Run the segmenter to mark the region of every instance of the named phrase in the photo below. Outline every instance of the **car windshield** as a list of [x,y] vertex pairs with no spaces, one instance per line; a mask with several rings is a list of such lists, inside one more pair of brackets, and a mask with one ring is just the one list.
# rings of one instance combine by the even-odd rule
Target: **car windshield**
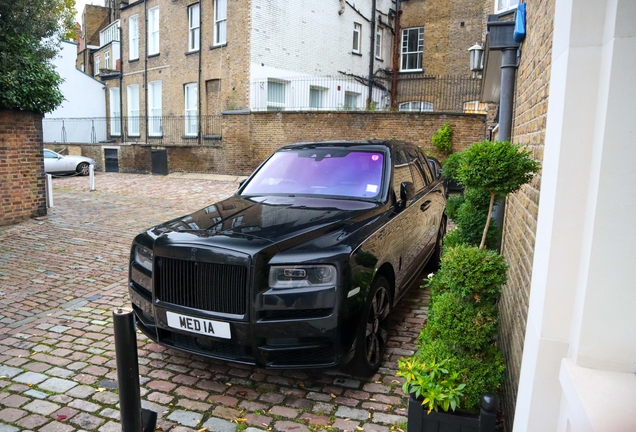
[[303,195],[314,195],[374,199],[380,194],[383,176],[384,158],[382,152],[359,151],[344,149],[320,148],[312,149],[284,150],[275,153],[260,169],[242,191],[242,195],[296,194]]

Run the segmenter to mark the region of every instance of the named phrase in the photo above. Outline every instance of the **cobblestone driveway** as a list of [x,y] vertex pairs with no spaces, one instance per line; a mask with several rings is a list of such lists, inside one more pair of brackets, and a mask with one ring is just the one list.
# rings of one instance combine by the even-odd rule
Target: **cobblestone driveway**
[[[134,235],[147,227],[192,211],[231,194],[237,183],[198,179],[125,174],[97,173],[96,178],[97,192],[88,192],[88,179],[77,177],[54,179],[55,204],[48,216],[0,230],[0,432],[24,430],[55,431],[89,430],[110,431],[120,430],[111,314],[115,307],[128,305],[126,283],[129,246]],[[138,333],[143,406],[159,413],[159,427],[165,431],[209,430],[223,432],[269,430],[281,432],[305,432],[322,429],[380,431],[404,427],[407,400],[395,375],[396,359],[413,351],[418,332],[425,320],[427,293],[412,288],[395,311],[389,352],[380,373],[370,379],[353,377],[332,371],[275,371],[211,360],[160,347]]]

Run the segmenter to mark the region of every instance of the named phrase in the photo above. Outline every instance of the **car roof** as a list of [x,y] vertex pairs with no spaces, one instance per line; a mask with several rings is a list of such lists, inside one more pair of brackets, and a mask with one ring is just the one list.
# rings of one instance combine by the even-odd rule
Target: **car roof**
[[376,147],[384,147],[392,150],[396,147],[404,145],[412,145],[412,144],[396,140],[382,140],[375,139],[371,140],[349,140],[305,142],[296,143],[279,148],[277,151],[282,150],[297,149],[323,147],[341,147],[354,148],[359,147],[363,148]]

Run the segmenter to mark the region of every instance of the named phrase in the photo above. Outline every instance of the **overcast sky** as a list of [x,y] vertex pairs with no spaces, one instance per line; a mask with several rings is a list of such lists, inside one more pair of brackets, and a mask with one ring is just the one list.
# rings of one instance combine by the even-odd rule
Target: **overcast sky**
[[76,22],[79,22],[81,25],[81,17],[84,7],[84,5],[89,4],[91,4],[99,6],[104,6],[104,0],[75,0],[76,4],[75,8],[76,8],[77,13],[76,14]]

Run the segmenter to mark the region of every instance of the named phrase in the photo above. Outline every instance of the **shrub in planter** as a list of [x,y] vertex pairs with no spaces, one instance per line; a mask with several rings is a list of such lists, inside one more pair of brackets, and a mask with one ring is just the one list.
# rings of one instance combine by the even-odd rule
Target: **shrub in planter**
[[453,341],[453,345],[468,350],[478,350],[493,342],[497,332],[498,312],[496,304],[482,304],[465,301],[459,293],[451,291],[447,291],[436,296],[435,301],[429,308],[427,330],[432,339],[437,339],[448,341]]
[[423,364],[438,359],[448,359],[444,366],[450,373],[458,373],[460,377],[458,381],[466,386],[461,390],[463,394],[459,403],[460,408],[467,411],[474,412],[478,410],[481,396],[486,393],[496,393],[503,381],[505,366],[500,350],[492,343],[482,351],[465,351],[451,345],[440,339],[430,339],[428,335],[423,335],[422,347],[417,354],[418,361]]
[[502,256],[493,251],[480,249],[466,245],[459,245],[455,247],[446,247],[440,263],[440,269],[434,277],[430,279],[431,293],[434,299],[438,294],[448,291],[458,294],[463,298],[469,298],[476,302],[494,304],[498,298],[501,286],[506,282],[507,278],[506,274],[508,266]]
[[[489,206],[490,195],[486,192],[478,189],[466,189],[463,196],[450,197],[447,201],[447,216],[457,224],[456,229],[452,231],[453,237],[449,239],[445,239],[445,243],[452,246],[460,244],[465,244],[478,246],[481,241],[486,220]],[[486,240],[486,248],[493,249],[496,247],[499,236],[499,228],[493,219],[490,225]]]

